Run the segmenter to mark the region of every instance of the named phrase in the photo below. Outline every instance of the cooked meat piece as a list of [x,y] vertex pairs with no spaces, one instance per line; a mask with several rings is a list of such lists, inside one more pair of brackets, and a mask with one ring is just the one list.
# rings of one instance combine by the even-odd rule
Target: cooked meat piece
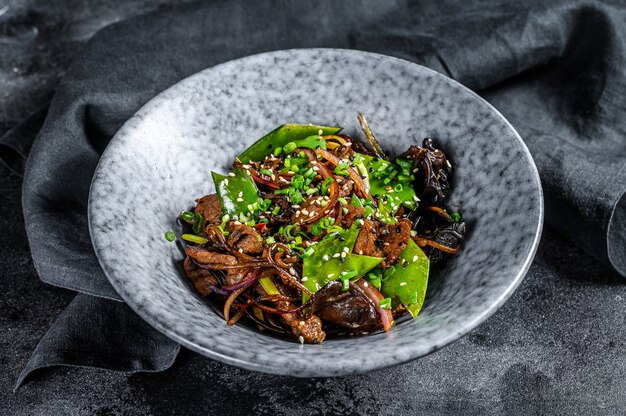
[[[312,314],[308,317],[304,318],[298,314],[285,314],[280,315],[287,325],[291,327],[292,332],[296,338],[302,337],[303,341],[306,343],[320,343],[325,339],[326,335],[322,328],[322,323],[319,317]],[[280,301],[276,303],[277,309],[288,310],[295,308],[290,302],[284,301]]]
[[323,200],[322,196],[308,198],[300,204],[300,208],[292,214],[291,219],[291,224],[299,224],[303,223],[305,219],[315,216],[321,211],[326,209],[327,207],[320,205]]
[[365,220],[357,238],[353,251],[356,253],[376,257],[384,257],[385,259],[379,266],[383,268],[387,268],[397,262],[410,237],[411,223],[406,217],[395,224],[384,225],[378,222],[370,220]]
[[237,263],[237,261],[235,257],[231,255],[214,252],[195,246],[188,245],[185,249],[186,254],[193,259],[200,263],[207,264],[218,264],[233,265]]
[[362,218],[365,211],[364,208],[352,206],[353,205],[349,204],[344,206],[348,212],[344,213],[343,208],[340,214],[340,223],[342,227],[346,228],[350,228],[355,221]]
[[207,285],[217,286],[217,280],[209,270],[202,269],[196,265],[190,257],[186,257],[183,263],[183,267],[186,275],[192,283],[201,296],[207,296],[212,292]]
[[218,197],[216,194],[210,194],[196,200],[197,204],[194,211],[196,214],[200,214],[204,217],[205,223],[209,224],[220,224],[222,215],[222,207]]
[[231,286],[239,283],[243,281],[246,275],[246,269],[230,269],[226,271],[226,275],[225,280],[226,286]]
[[342,284],[337,281],[332,281],[325,286],[316,293],[311,308],[320,318],[333,324],[354,330],[363,331],[370,331],[381,328],[382,324],[375,307],[370,300],[362,296],[361,291],[355,290],[353,284],[348,291],[342,291]]
[[350,179],[342,176],[336,175],[334,175],[334,178],[337,182],[337,184],[339,188],[339,197],[346,197],[351,195],[353,190],[354,182]]
[[234,222],[230,222],[228,226],[228,230],[230,234],[228,237],[228,243],[236,249],[243,253],[253,255],[257,255],[263,253],[263,244],[258,240],[259,233],[253,228],[244,224],[235,224]]

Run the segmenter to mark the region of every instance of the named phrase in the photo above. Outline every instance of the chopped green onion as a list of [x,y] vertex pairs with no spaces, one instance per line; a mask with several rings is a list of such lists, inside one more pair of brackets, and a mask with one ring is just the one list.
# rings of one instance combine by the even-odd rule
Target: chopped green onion
[[275,242],[275,238],[272,236],[268,236],[266,239],[266,243],[269,244],[274,244]]
[[311,168],[309,168],[304,174],[305,177],[310,178],[314,177],[318,174]]
[[280,206],[279,205],[275,205],[275,206],[272,211],[272,215],[276,215],[278,214],[280,210]]
[[176,237],[175,233],[171,230],[168,231],[164,234],[166,240],[170,242],[174,241],[176,238]]
[[340,163],[335,167],[334,172],[334,173],[338,175],[347,176],[348,174],[349,165],[345,163]]
[[295,238],[295,242],[297,245],[301,245],[302,243],[302,237],[300,236],[296,236]]
[[282,194],[285,195],[289,193],[289,189],[278,189],[280,190],[276,190],[275,189],[274,194],[278,194],[278,195]]
[[260,173],[270,177],[275,173],[272,170],[266,169],[262,169],[261,168]]
[[251,226],[251,227],[257,224],[256,223],[254,220],[250,220],[245,223],[247,226]]
[[343,278],[342,281],[342,291],[346,292],[349,288],[350,281],[349,278]]
[[348,202],[345,198],[341,197],[340,198],[339,196],[338,201],[341,203],[345,205],[349,204],[348,203]]
[[379,305],[381,308],[386,310],[391,309],[391,299],[389,298],[385,298],[379,301]]
[[256,235],[257,241],[262,243],[263,241],[263,239],[261,235],[259,234]]
[[273,155],[275,156],[279,156],[282,152],[282,147],[278,147],[274,150]]
[[461,221],[461,217],[460,213],[456,212],[455,212],[451,214],[450,215],[450,216],[453,222],[459,222]]
[[259,204],[258,208],[262,211],[266,211],[271,206],[272,202],[270,199],[265,199]]
[[309,257],[314,253],[314,249],[313,248],[309,248],[300,255],[301,258],[305,258]]
[[304,183],[304,176],[300,175],[296,175],[292,177],[291,182],[291,186],[292,186],[297,189],[301,189],[303,187]]
[[381,271],[382,270],[378,269],[373,272],[368,273],[366,278],[370,284],[371,284],[378,289],[382,288],[381,287]]
[[399,192],[403,190],[403,188],[402,184],[399,183],[395,185],[393,189],[395,190],[393,191]]
[[350,270],[352,271],[348,271],[342,272],[341,277],[343,279],[350,279],[357,276],[358,275],[358,271],[354,270]]
[[283,150],[287,153],[292,153],[297,147],[297,146],[295,142],[290,142],[285,145],[284,144]]
[[192,229],[195,234],[198,234],[203,230],[204,226],[204,217],[200,214],[195,214],[195,219],[193,224],[192,225]]
[[202,237],[196,235],[190,234],[182,234],[181,237],[184,240],[195,243],[200,244],[205,244],[209,241],[208,240]]
[[180,214],[180,218],[185,221],[193,221],[195,216],[194,212],[184,211]]
[[321,193],[322,195],[326,195],[330,186],[334,181],[335,180],[331,177],[326,177],[322,182],[320,186]]
[[310,188],[305,191],[305,192],[307,195],[311,195],[314,194],[320,190],[317,188]]
[[299,190],[290,187],[288,193],[290,201],[293,204],[298,204],[304,201],[304,197],[302,195]]

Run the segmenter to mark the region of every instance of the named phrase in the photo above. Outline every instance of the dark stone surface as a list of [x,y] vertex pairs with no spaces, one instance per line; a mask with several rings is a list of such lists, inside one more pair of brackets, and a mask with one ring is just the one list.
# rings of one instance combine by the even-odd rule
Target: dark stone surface
[[[295,379],[258,374],[226,366],[184,350],[174,367],[164,373],[127,375],[103,370],[58,368],[44,371],[14,395],[10,390],[39,339],[73,297],[73,293],[48,286],[38,280],[30,258],[20,207],[20,178],[0,170],[0,272],[4,289],[0,301],[0,413],[11,415],[69,415],[236,414],[261,413],[280,414],[456,414],[463,415],[624,414],[626,410],[626,287],[624,280],[547,228],[528,276],[510,300],[486,323],[459,341],[423,359],[404,365],[402,371],[392,368],[366,375],[335,379]],[[166,0],[28,1],[9,0],[0,6],[0,135],[51,96],[57,81],[78,47],[93,31],[110,22],[160,6]]]

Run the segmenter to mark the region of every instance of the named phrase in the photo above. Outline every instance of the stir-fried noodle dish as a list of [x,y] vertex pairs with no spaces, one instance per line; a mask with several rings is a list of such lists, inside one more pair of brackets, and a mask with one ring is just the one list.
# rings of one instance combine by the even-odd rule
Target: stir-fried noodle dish
[[[184,272],[199,294],[215,301],[229,326],[243,319],[262,332],[287,335],[303,343],[319,343],[329,336],[362,335],[380,330],[389,331],[400,316],[417,316],[424,302],[430,267],[459,252],[466,228],[458,212],[451,212],[445,208],[453,165],[431,139],[424,139],[421,146],[413,145],[395,159],[389,157],[374,136],[363,116],[358,115],[364,139],[341,134],[341,127],[285,124],[260,139],[237,157],[227,175],[211,173],[216,192],[197,199],[194,211],[183,211],[179,217],[183,230],[182,238],[185,242]],[[170,230],[165,237],[171,241],[176,237]]]

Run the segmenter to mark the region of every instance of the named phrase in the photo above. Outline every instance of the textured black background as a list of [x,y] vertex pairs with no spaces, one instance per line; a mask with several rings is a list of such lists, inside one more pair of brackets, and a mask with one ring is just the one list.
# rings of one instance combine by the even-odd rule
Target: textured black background
[[[256,374],[217,363],[183,350],[176,364],[165,373],[127,375],[95,369],[53,369],[44,371],[16,394],[10,393],[16,378],[42,335],[73,297],[73,293],[45,285],[38,280],[30,258],[21,211],[21,178],[0,169],[0,274],[3,283],[0,298],[0,413],[9,414],[236,414],[262,412],[277,414],[459,414],[624,414],[626,410],[626,286],[621,278],[547,228],[536,259],[525,281],[503,308],[477,330],[445,349],[412,363],[367,375],[335,379],[294,379]],[[109,0],[23,1],[11,0],[0,3],[0,135],[50,98],[57,83],[75,53],[94,31],[112,22],[174,2],[163,0]]]

